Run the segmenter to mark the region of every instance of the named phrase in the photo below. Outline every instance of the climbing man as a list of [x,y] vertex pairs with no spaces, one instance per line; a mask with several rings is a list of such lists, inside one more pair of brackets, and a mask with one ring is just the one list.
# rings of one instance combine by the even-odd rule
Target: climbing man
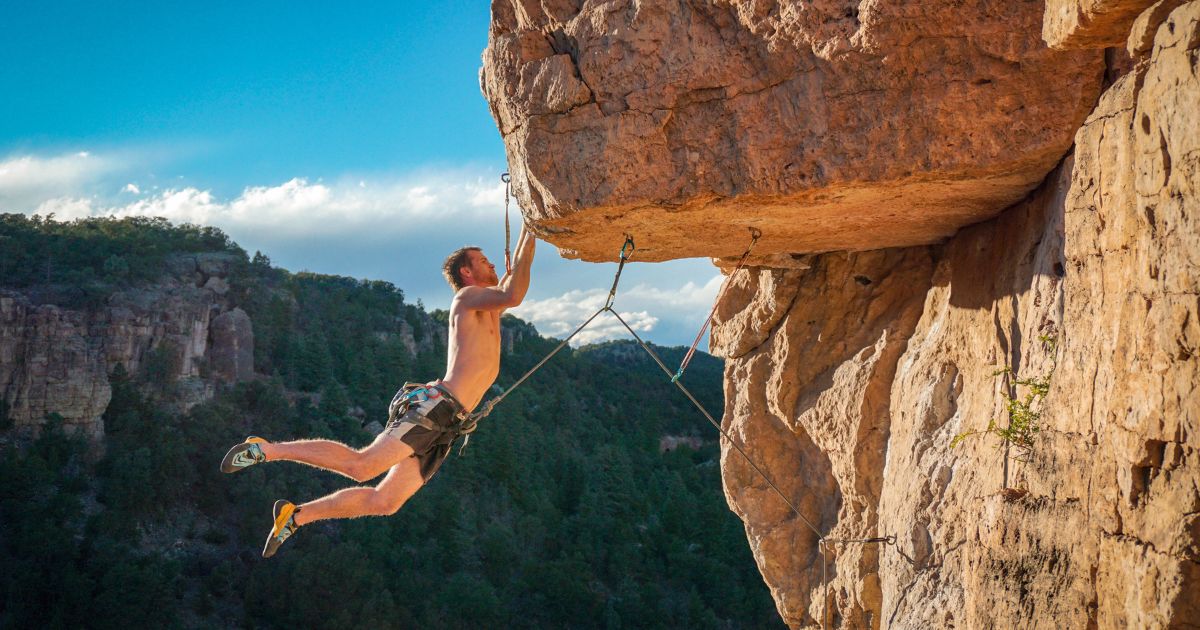
[[274,443],[252,436],[231,449],[221,463],[221,471],[231,473],[262,462],[293,461],[336,472],[361,483],[387,473],[379,485],[348,488],[298,506],[286,500],[276,501],[273,512],[274,524],[262,554],[268,558],[301,526],[324,519],[394,514],[438,469],[456,438],[475,429],[470,414],[498,376],[500,357],[500,317],[504,310],[519,305],[527,294],[536,239],[523,228],[517,244],[513,264],[503,279],[498,278],[494,267],[478,247],[462,247],[451,254],[443,265],[444,276],[456,293],[450,307],[447,370],[443,378],[427,384],[406,384],[391,401],[387,427],[370,445],[358,450],[332,440],[305,440]]

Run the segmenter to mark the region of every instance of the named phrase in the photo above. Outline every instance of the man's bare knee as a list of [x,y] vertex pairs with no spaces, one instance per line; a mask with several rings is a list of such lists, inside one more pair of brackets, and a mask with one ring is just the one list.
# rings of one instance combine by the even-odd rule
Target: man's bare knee
[[365,483],[377,477],[388,469],[388,466],[379,464],[369,459],[361,459],[348,466],[347,473],[351,478],[360,483]]
[[361,483],[369,481],[388,471],[395,464],[412,454],[412,449],[394,438],[386,438],[381,435],[375,442],[357,451],[357,457],[348,467],[347,472],[351,478]]
[[388,516],[396,513],[405,503],[408,497],[403,495],[399,495],[395,493],[383,492],[376,490],[370,498],[369,504],[372,514],[383,516]]
[[395,463],[389,453],[374,449],[367,448],[358,452],[358,457],[349,467],[348,473],[354,480],[363,483],[373,479],[388,471]]

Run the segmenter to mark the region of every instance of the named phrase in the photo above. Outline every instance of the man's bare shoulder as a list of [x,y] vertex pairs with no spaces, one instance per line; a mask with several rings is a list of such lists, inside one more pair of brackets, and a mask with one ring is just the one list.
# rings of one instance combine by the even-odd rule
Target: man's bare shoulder
[[506,293],[493,287],[467,286],[459,289],[452,301],[451,312],[452,316],[464,311],[481,311],[502,310],[509,307],[511,299]]
[[484,287],[472,286],[467,286],[458,290],[452,299],[451,306],[451,310],[469,308],[469,304],[475,299],[479,297],[481,292],[485,292],[490,290]]

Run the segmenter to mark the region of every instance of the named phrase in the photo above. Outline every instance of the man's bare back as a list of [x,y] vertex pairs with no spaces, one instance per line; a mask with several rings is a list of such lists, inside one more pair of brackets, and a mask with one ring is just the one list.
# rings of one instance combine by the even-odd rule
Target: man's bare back
[[269,557],[300,526],[316,520],[393,514],[432,476],[448,452],[458,430],[444,431],[433,419],[464,415],[478,405],[499,374],[500,354],[500,317],[504,310],[519,305],[528,290],[535,238],[523,230],[518,241],[512,270],[499,280],[494,267],[478,248],[462,248],[448,258],[443,270],[456,292],[450,311],[447,369],[445,376],[434,384],[405,386],[393,401],[393,410],[404,410],[389,419],[388,427],[368,446],[359,450],[331,440],[308,440],[274,443],[252,436],[227,452],[220,469],[229,473],[251,465],[276,460],[298,462],[333,471],[363,483],[386,472],[384,480],[374,487],[351,487],[300,506],[281,500],[275,503],[273,528],[262,553]]

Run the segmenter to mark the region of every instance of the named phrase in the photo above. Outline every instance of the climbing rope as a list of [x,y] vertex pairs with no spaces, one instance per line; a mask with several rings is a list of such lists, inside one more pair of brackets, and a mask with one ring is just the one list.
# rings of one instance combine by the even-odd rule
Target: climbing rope
[[[882,544],[894,547],[897,537],[893,535],[856,539],[842,539],[826,538],[814,524],[794,504],[755,461],[712,416],[695,397],[679,380],[691,357],[699,340],[693,344],[678,372],[674,375],[658,355],[636,332],[613,307],[622,272],[628,259],[636,250],[633,238],[627,234],[621,249],[618,268],[611,288],[604,305],[589,317],[557,345],[554,349],[499,395],[486,402],[479,410],[469,415],[467,421],[472,428],[493,411],[494,407],[541,368],[547,362],[602,313],[609,312],[619,321],[671,381],[692,403],[767,484],[770,489],[781,499],[798,519],[812,531],[817,538],[818,548],[821,554],[823,595],[821,628],[828,628],[829,614],[828,549],[829,545],[848,544]],[[734,272],[741,268],[761,233],[752,227],[752,240]],[[715,308],[696,339],[701,338],[715,312]]]
[[605,311],[616,312],[611,309],[625,264],[629,256],[634,252],[634,242],[631,236],[626,235],[626,239],[620,254],[620,261],[613,284],[604,306],[599,309],[589,317],[569,335],[565,338],[548,354],[518,379],[515,383],[500,394],[486,402],[479,411],[470,414],[471,421],[476,424],[491,413],[494,407],[531,376],[562,349],[575,336],[594,320],[598,316]]
[[505,266],[506,274],[511,272],[511,233],[509,211],[511,180],[510,173],[506,172],[501,175],[501,180],[505,185]]
[[707,329],[709,328],[721,299],[735,275],[742,267],[757,241],[761,235],[761,231],[755,228],[749,228],[752,236],[752,240],[733,271],[723,283],[711,310],[708,316],[682,361],[678,370],[671,378],[671,383],[676,383],[683,375]]

